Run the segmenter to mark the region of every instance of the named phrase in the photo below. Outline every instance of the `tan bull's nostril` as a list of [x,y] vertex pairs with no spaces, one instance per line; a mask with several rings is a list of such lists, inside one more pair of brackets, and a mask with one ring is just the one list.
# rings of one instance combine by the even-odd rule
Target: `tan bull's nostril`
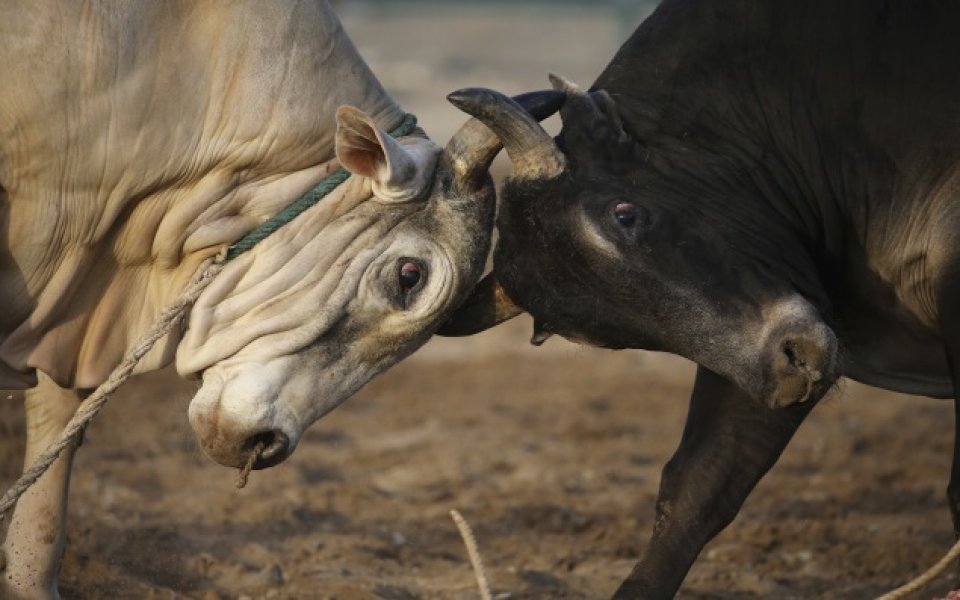
[[259,456],[254,463],[253,469],[261,469],[271,467],[281,462],[287,457],[290,445],[288,436],[280,430],[272,430],[258,433],[252,436],[245,441],[243,445],[243,451],[246,455],[259,446],[263,449],[259,452]]
[[288,436],[279,430],[260,432],[248,438],[243,444],[240,450],[241,454],[247,456],[245,464],[241,467],[236,486],[243,489],[246,485],[251,471],[271,467],[283,461],[289,453],[290,445]]
[[289,439],[282,431],[274,431],[272,441],[266,447],[261,454],[261,459],[265,461],[275,460],[278,462],[286,458],[289,447]]

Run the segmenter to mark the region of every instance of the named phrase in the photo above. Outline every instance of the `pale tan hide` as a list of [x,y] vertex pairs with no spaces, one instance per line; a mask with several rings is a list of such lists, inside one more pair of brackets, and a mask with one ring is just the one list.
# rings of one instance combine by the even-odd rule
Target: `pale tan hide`
[[[180,373],[204,378],[189,417],[204,451],[226,466],[245,463],[254,439],[270,438],[257,468],[279,463],[292,451],[306,427],[370,379],[422,345],[479,278],[492,230],[493,188],[485,171],[497,148],[486,149],[483,169],[460,167],[478,161],[457,154],[472,146],[468,134],[454,139],[444,152],[419,130],[396,141],[388,135],[405,117],[369,70],[325,2],[214,2],[134,0],[119,3],[46,0],[9,0],[0,7],[0,337],[0,389],[32,388],[41,373],[52,397],[99,385],[207,258],[214,256],[343,165],[354,175],[335,192],[229,264],[198,300],[184,330],[169,335],[139,364],[138,371],[156,370],[176,359]],[[19,504],[5,547],[11,550],[0,596],[53,598],[62,537],[45,547],[31,528],[39,501],[34,493]],[[69,456],[43,482],[44,498],[66,498]],[[62,410],[33,414],[40,400],[36,390],[31,395],[30,417],[62,427]],[[399,276],[408,267],[417,273],[412,284]]]
[[[115,14],[95,3],[26,1],[5,12],[0,24],[0,80],[0,181],[6,190],[0,248],[0,283],[5,305],[0,318],[0,387],[29,387],[36,380],[32,369],[41,368],[63,387],[94,387],[102,381],[128,344],[146,329],[160,308],[175,297],[201,261],[278,210],[327,174],[326,162],[333,158],[335,107],[350,102],[388,129],[400,122],[403,114],[383,91],[326,7],[319,3],[285,4],[250,2],[242,10],[220,3],[142,2]],[[171,361],[177,340],[170,339],[145,358],[139,370],[155,369]]]

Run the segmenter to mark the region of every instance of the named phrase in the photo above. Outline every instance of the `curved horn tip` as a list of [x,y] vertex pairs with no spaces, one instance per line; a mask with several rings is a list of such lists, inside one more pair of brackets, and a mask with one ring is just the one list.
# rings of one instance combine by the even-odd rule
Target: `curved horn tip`
[[460,89],[450,93],[446,97],[449,102],[459,109],[465,112],[470,112],[469,108],[481,105],[484,101],[497,93],[487,88],[471,87]]
[[574,82],[560,75],[551,72],[548,76],[549,81],[555,90],[561,91],[567,93],[582,93],[582,89]]

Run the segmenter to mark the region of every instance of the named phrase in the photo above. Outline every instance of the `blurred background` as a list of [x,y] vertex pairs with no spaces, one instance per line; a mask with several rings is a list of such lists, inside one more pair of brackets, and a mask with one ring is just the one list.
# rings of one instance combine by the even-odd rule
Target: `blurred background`
[[[342,0],[334,5],[351,37],[388,91],[408,110],[420,116],[421,123],[432,138],[446,141],[466,118],[445,100],[446,93],[465,87],[489,87],[510,95],[550,87],[546,74],[558,73],[588,88],[625,39],[658,2],[649,0],[520,0],[455,0],[451,1],[405,0],[356,1]],[[493,170],[500,177],[509,166],[502,157]],[[547,127],[558,128],[558,119],[552,119]]]
[[[312,427],[293,456],[277,468],[254,473],[246,489],[234,489],[236,473],[214,464],[199,451],[185,415],[193,387],[168,371],[139,378],[113,400],[88,433],[75,463],[67,549],[61,587],[64,598],[477,599],[468,559],[447,511],[457,507],[473,525],[498,599],[607,598],[641,555],[652,526],[660,470],[679,441],[695,369],[688,361],[662,354],[590,349],[553,337],[541,348],[530,347],[531,322],[522,316],[494,330],[468,339],[435,339]],[[760,485],[737,520],[706,549],[686,580],[680,598],[871,598],[935,561],[953,539],[944,494],[952,443],[951,403],[892,394],[845,382],[813,414],[771,474]],[[548,87],[547,74],[554,71],[588,87],[655,2],[637,1],[342,1],[334,3],[347,31],[384,85],[440,145],[466,120],[444,98],[447,93],[465,86],[488,86],[510,94]],[[10,402],[0,421],[0,484],[9,485],[20,469],[23,433],[19,402]],[[509,170],[503,160],[493,168],[498,180]],[[956,585],[952,572],[934,590]]]

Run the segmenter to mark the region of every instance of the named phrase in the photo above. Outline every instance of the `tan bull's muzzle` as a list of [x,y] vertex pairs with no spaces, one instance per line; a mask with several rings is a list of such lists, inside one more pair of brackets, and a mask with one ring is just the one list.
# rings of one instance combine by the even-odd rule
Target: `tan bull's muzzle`
[[243,377],[233,378],[226,382],[213,370],[204,371],[203,385],[190,403],[188,414],[190,423],[205,454],[222,465],[239,469],[249,462],[256,448],[257,456],[252,465],[253,469],[263,469],[279,464],[291,454],[297,442],[297,434],[284,419],[278,417],[275,399],[269,395],[273,392],[263,386],[245,384]]

